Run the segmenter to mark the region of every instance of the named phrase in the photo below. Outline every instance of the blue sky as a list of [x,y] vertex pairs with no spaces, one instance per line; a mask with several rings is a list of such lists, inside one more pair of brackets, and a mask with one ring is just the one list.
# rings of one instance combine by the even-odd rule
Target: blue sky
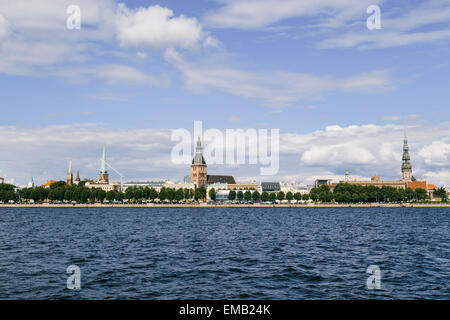
[[[356,176],[366,177],[377,174],[387,179],[398,179],[403,128],[408,127],[415,175],[442,185],[450,185],[450,138],[448,113],[450,73],[450,0],[425,1],[281,0],[257,1],[117,1],[109,0],[87,1],[44,0],[32,1],[3,0],[0,5],[0,107],[3,115],[0,124],[0,175],[17,184],[26,184],[31,175],[40,183],[50,178],[64,179],[69,159],[84,177],[95,177],[102,145],[107,144],[111,160],[129,179],[182,178],[188,168],[170,164],[170,130],[178,128],[192,129],[194,120],[202,120],[205,128],[279,128],[281,135],[281,171],[275,179],[295,179],[309,183],[317,176],[340,176],[347,168]],[[258,179],[258,167],[247,165],[238,168],[212,167],[215,172],[232,174],[243,181]],[[66,30],[66,7],[75,3],[81,8],[81,30]],[[368,31],[366,7],[373,4],[380,6],[382,29]]]

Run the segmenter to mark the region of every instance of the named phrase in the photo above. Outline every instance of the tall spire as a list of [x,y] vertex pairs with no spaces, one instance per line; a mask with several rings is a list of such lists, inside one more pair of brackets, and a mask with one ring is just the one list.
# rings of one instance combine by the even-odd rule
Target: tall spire
[[69,164],[69,168],[67,176],[67,185],[72,185],[73,183],[72,165],[72,161],[70,160]]
[[104,145],[103,149],[103,153],[102,157],[101,168],[100,173],[103,174],[107,174],[107,170],[106,157],[106,148]]
[[28,184],[28,188],[34,188],[35,184],[34,186],[34,181],[32,176],[31,175],[30,180]]
[[192,164],[197,165],[205,165],[206,163],[203,156],[203,149],[201,143],[200,137],[199,136],[197,141],[196,148],[196,153],[194,158],[193,159]]
[[406,129],[405,128],[404,137],[403,147],[402,166],[402,180],[405,181],[411,181],[412,179],[412,167],[410,161],[410,156],[409,152],[408,141],[406,133]]

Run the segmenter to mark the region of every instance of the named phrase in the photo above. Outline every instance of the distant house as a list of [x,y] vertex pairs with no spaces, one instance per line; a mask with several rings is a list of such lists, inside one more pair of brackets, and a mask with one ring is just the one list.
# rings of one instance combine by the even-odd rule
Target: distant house
[[217,175],[207,175],[207,184],[223,183],[232,184],[236,184],[236,182],[233,176]]
[[0,177],[0,184],[3,184],[4,182],[4,178],[2,177]]
[[278,192],[281,190],[281,186],[279,182],[261,182],[261,188],[262,192]]
[[51,188],[49,187],[54,183],[58,181],[52,180],[48,181],[44,184],[40,186],[42,187],[47,188]]
[[216,202],[224,202],[228,201],[230,190],[218,190],[216,194]]

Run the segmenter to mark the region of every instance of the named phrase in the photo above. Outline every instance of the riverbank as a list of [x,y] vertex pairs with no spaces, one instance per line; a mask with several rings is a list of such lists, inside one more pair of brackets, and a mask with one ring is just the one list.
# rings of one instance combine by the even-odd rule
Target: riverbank
[[228,203],[220,204],[217,203],[213,204],[199,203],[201,204],[99,204],[47,204],[0,204],[0,208],[223,208],[288,208],[347,208],[351,207],[358,208],[403,208],[408,207],[412,208],[441,207],[450,207],[450,203],[414,203],[392,204],[381,204],[377,203],[359,204],[325,204],[321,203],[297,204],[268,204],[264,203],[248,204],[232,204]]

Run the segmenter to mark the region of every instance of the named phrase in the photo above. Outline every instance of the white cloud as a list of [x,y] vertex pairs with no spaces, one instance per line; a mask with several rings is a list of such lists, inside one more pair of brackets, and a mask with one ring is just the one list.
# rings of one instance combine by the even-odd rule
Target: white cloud
[[406,115],[392,116],[387,116],[383,117],[383,120],[388,121],[394,121],[409,120],[413,120],[421,118],[424,115],[416,114],[410,114]]
[[410,7],[407,6],[400,11],[393,9],[392,12],[388,11],[382,6],[381,11],[382,30],[369,30],[362,24],[366,21],[357,21],[354,25],[344,26],[331,36],[320,42],[319,46],[322,48],[335,48],[356,47],[360,49],[365,49],[384,48],[402,46],[423,43],[432,43],[450,39],[450,27],[448,23],[450,19],[450,2],[446,0],[437,0],[433,1],[426,1],[421,4],[411,3]]
[[424,160],[427,165],[443,166],[450,166],[450,144],[446,143],[442,141],[434,141],[429,145],[424,146],[420,151],[419,154]]
[[[73,161],[74,170],[79,170],[82,178],[95,178],[99,168],[102,145],[106,143],[109,162],[124,175],[126,180],[160,178],[180,179],[189,172],[189,166],[171,164],[170,156],[171,148],[176,144],[170,140],[171,130],[150,128],[134,129],[110,128],[98,124],[92,123],[37,127],[0,126],[0,147],[1,153],[0,170],[2,176],[24,185],[32,174],[38,184],[48,179],[65,179],[69,160]],[[400,174],[403,137],[403,126],[390,124],[381,126],[369,124],[344,127],[331,125],[323,129],[303,134],[298,134],[285,132],[280,135],[280,173],[275,177],[258,177],[260,165],[244,165],[237,167],[231,167],[214,165],[207,168],[209,172],[219,174],[232,174],[240,181],[244,181],[246,177],[268,180],[282,180],[295,177],[308,183],[312,182],[313,177],[340,176],[348,169],[352,177],[370,177],[376,174],[383,179],[400,179]],[[415,125],[408,128],[410,132],[409,143],[414,176],[439,185],[450,185],[448,158],[450,150],[440,139],[450,139],[450,127],[448,123],[430,125]],[[444,150],[447,160],[440,156]],[[112,174],[111,179],[119,179]]]
[[145,85],[157,87],[168,87],[170,84],[170,79],[167,74],[163,73],[154,75],[152,74],[148,74],[138,69],[129,66],[116,64],[104,64],[90,67],[68,68],[61,70],[55,70],[51,72],[52,75],[66,79],[73,82],[84,82],[94,78],[103,80],[110,85],[115,85],[119,84],[124,85]]
[[109,83],[114,84],[118,83],[135,84],[145,84],[153,86],[167,86],[169,82],[169,79],[163,75],[157,76],[149,75],[144,73],[137,69],[128,66],[111,64],[112,65],[103,65],[99,66],[91,73],[92,75],[103,79]]
[[440,187],[446,187],[447,191],[449,191],[450,189],[450,171],[448,170],[441,170],[439,171],[425,172],[423,175],[427,180],[434,184],[439,188]]
[[307,165],[319,165],[326,166],[331,162],[335,165],[347,164],[351,165],[358,164],[369,164],[374,162],[375,158],[369,151],[362,147],[358,147],[351,143],[345,143],[347,144],[342,144],[330,146],[315,146],[305,151],[301,157],[302,162]]
[[270,25],[282,20],[294,17],[307,17],[322,16],[321,23],[325,23],[331,25],[342,24],[351,17],[360,15],[360,12],[364,12],[369,5],[379,3],[379,0],[318,0],[310,1],[288,0],[248,0],[244,1],[238,0],[223,0],[223,6],[216,10],[210,11],[205,17],[205,22],[209,25],[221,28],[241,28],[246,29],[259,28]]
[[[53,66],[72,63],[76,64],[86,61],[92,54],[93,44],[87,44],[91,41],[103,42],[114,39],[114,26],[113,21],[115,4],[114,0],[101,0],[97,1],[81,0],[77,2],[81,9],[81,30],[67,30],[66,25],[66,20],[69,16],[66,12],[67,7],[74,1],[66,0],[57,1],[49,0],[39,0],[26,2],[11,0],[1,0],[0,5],[0,11],[2,15],[8,22],[8,33],[3,36],[0,53],[0,73],[26,75],[39,73],[44,75],[45,71],[41,67]],[[2,22],[0,17],[0,33],[2,33]]]
[[282,71],[260,72],[250,72],[219,65],[203,65],[186,62],[177,51],[169,49],[166,52],[166,60],[175,65],[182,73],[186,86],[196,93],[203,93],[211,89],[217,89],[230,94],[262,100],[268,106],[284,106],[303,99],[317,99],[328,93],[336,91],[346,92],[353,91],[370,91],[376,89],[384,89],[390,87],[390,82],[387,71],[379,70],[345,78],[338,78],[330,76],[316,76],[311,74]]
[[136,10],[129,9],[123,4],[119,4],[116,20],[117,32],[118,39],[121,45],[125,47],[136,47],[145,46],[159,48],[173,47],[188,48],[196,47],[205,36],[202,27],[196,18],[189,18],[182,15],[175,17],[173,11],[168,8],[157,5],[146,8],[140,8]]
[[383,48],[408,45],[419,43],[430,43],[445,39],[450,38],[450,29],[448,30],[440,30],[425,32],[404,33],[396,32],[390,32],[382,30],[380,31],[366,31],[358,33],[348,33],[327,39],[321,42],[320,47],[323,48],[331,48],[354,47],[356,46],[362,49]]
[[[0,13],[0,41],[8,35],[9,31],[9,27],[8,27],[6,18],[2,15]],[[1,45],[1,41],[0,43]]]

